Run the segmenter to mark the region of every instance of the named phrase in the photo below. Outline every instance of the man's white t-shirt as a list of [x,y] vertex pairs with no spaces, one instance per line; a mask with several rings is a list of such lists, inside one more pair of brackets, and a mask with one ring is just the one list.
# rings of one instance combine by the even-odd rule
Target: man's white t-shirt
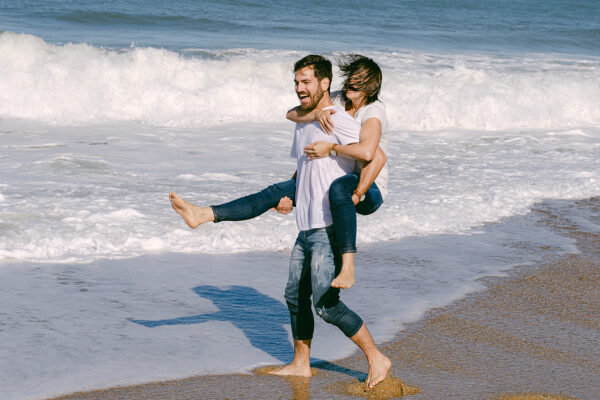
[[355,166],[355,160],[343,157],[332,156],[311,160],[305,155],[303,150],[308,144],[318,141],[326,141],[344,145],[359,142],[360,124],[342,108],[338,106],[332,106],[337,112],[331,115],[334,126],[333,132],[329,135],[324,133],[317,122],[296,124],[294,139],[290,156],[297,159],[296,196],[296,218],[299,231],[327,227],[333,223],[329,203],[329,188],[334,180],[353,171]]
[[[387,156],[388,152],[388,140],[387,136],[388,128],[387,116],[384,104],[378,100],[359,109],[354,116],[354,119],[362,125],[370,118],[375,118],[379,119],[382,126],[381,138],[380,139],[379,146]],[[375,180],[377,186],[381,193],[383,199],[385,200],[388,193],[388,188],[389,171],[387,163],[386,163]],[[344,109],[344,101],[341,91],[336,91],[331,94],[332,102]],[[357,170],[362,169],[364,163],[361,161],[357,161]]]

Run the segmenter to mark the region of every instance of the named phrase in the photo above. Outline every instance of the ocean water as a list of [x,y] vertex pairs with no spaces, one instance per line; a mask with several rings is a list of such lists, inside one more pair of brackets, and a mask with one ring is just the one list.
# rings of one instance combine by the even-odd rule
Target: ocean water
[[[368,55],[381,65],[384,76],[382,94],[390,124],[390,195],[379,212],[359,219],[358,285],[343,294],[344,300],[364,317],[377,341],[389,340],[406,323],[484,286],[477,279],[539,260],[547,248],[566,253],[575,251],[571,242],[542,228],[529,213],[532,206],[600,195],[600,2],[461,1],[333,2],[311,6],[285,1],[160,2],[0,1],[0,330],[0,398],[35,399],[73,391],[211,373],[246,371],[260,365],[290,361],[291,343],[283,295],[289,251],[297,232],[294,217],[269,213],[250,222],[209,224],[191,231],[171,209],[167,195],[172,189],[196,204],[209,205],[229,200],[290,177],[296,165],[288,156],[294,126],[282,117],[297,101],[293,91],[292,62],[312,51],[334,58],[350,51]],[[354,350],[335,329],[318,321],[313,357],[330,361]],[[339,89],[340,79],[336,69],[333,86]]]

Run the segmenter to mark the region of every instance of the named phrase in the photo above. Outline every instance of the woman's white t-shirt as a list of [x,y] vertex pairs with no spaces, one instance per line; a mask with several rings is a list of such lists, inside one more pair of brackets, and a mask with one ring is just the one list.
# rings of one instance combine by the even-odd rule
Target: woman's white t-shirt
[[[384,104],[378,100],[359,109],[354,116],[354,119],[362,125],[370,118],[375,118],[379,119],[382,126],[381,136],[379,146],[387,156],[388,150],[388,137],[387,139],[388,126],[387,117]],[[386,163],[375,180],[377,186],[381,193],[383,199],[385,199],[388,193],[388,189],[389,171],[387,163]],[[331,98],[334,104],[341,106],[343,108],[345,107],[344,100],[341,91],[331,92]],[[362,169],[364,162],[360,161],[357,161],[358,170]]]

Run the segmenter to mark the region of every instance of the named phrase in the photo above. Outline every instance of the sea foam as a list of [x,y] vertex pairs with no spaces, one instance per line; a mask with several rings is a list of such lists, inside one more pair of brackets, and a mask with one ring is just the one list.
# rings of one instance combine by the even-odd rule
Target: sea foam
[[[0,68],[0,117],[34,119],[60,124],[83,124],[113,121],[135,121],[154,126],[187,127],[205,127],[234,122],[279,122],[288,108],[294,105],[292,64],[306,53],[294,51],[240,49],[213,51],[188,49],[179,53],[160,48],[140,48],[116,49],[98,48],[84,43],[59,45],[51,44],[31,35],[2,32],[0,36],[0,50],[6,59]],[[410,52],[366,53],[382,65],[384,79],[381,97],[385,103],[392,129],[426,130],[453,127],[485,130],[591,126],[600,124],[600,58],[570,59],[556,55],[535,55],[507,57],[479,55],[438,55]],[[340,87],[339,71],[335,70],[333,88]]]

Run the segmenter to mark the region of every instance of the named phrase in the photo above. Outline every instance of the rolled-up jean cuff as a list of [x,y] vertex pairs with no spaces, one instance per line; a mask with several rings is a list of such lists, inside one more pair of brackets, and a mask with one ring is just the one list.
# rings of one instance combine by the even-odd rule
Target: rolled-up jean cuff
[[212,206],[208,206],[212,209],[214,217],[213,223],[217,223],[221,221],[221,218],[219,216],[217,211],[216,210],[216,206],[210,205]]
[[341,254],[352,253],[356,253],[357,251],[356,247],[345,247],[345,248],[341,250]]
[[360,319],[360,324],[355,328],[356,329],[347,333],[345,333],[348,338],[350,338],[356,335],[357,334],[364,324],[364,323],[362,319]]
[[312,336],[308,337],[297,336],[293,336],[293,340],[301,340],[299,341],[306,340],[312,340],[313,338]]

